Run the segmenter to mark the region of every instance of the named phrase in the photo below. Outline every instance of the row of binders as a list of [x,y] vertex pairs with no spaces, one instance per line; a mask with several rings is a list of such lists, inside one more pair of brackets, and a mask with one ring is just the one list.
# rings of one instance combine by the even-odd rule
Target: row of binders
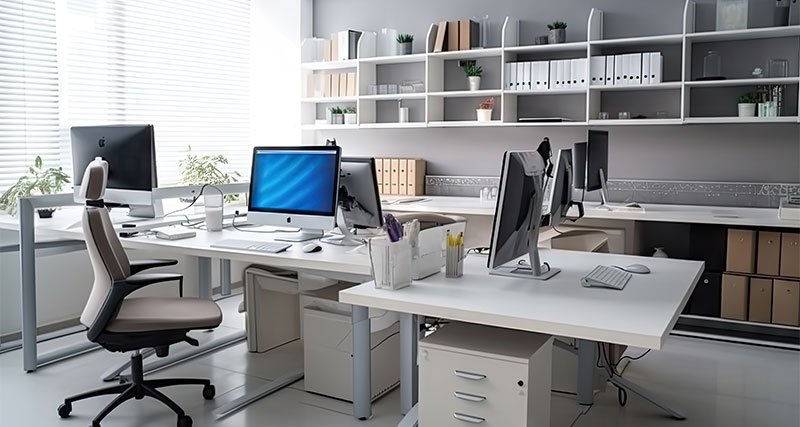
[[648,85],[662,83],[663,59],[661,52],[646,52],[616,55],[596,56],[591,58],[591,86],[616,85]]
[[312,97],[349,97],[356,96],[357,92],[356,75],[355,71],[346,73],[333,73],[327,74],[321,73],[309,74],[307,84],[307,96]]
[[477,22],[467,19],[450,21],[442,21],[438,23],[433,51],[435,53],[449,51],[469,50],[478,46],[479,42],[480,29]]
[[357,58],[357,50],[358,42],[362,35],[362,31],[350,30],[335,32],[331,34],[330,39],[312,38],[305,41],[313,45],[312,57],[307,60],[312,61],[340,61]]
[[587,58],[578,58],[576,59],[523,62],[512,62],[506,63],[506,90],[513,91],[537,91],[567,89],[585,87],[587,82]]
[[424,194],[424,184],[426,169],[426,161],[421,159],[399,158],[375,158],[376,172],[379,192],[384,195],[409,195],[418,196]]

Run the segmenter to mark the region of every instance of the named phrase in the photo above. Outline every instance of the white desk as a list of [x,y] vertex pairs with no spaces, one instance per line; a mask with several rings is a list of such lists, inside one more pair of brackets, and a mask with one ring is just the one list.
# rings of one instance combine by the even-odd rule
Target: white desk
[[[340,301],[354,305],[354,342],[354,363],[363,373],[356,378],[361,383],[355,388],[369,390],[369,351],[359,351],[359,347],[369,346],[369,320],[365,313],[368,307],[403,312],[405,321],[401,323],[401,347],[406,353],[401,358],[407,366],[401,370],[402,404],[403,413],[408,413],[416,402],[414,374],[416,346],[414,328],[417,323],[413,316],[421,315],[581,339],[579,358],[579,403],[591,403],[591,375],[595,361],[595,342],[607,342],[659,350],[704,270],[703,262],[541,249],[541,258],[563,271],[546,282],[488,275],[485,257],[472,255],[465,260],[464,277],[457,279],[447,279],[440,273],[398,291],[379,290],[370,282],[340,292]],[[648,265],[653,272],[648,275],[634,275],[623,291],[581,287],[579,279],[597,265],[628,264],[635,262]],[[626,388],[638,393],[637,387],[627,384]]]

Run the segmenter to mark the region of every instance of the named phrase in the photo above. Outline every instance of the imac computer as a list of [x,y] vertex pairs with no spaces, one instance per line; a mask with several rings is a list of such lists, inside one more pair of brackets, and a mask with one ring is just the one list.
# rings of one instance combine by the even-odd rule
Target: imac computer
[[[560,270],[541,263],[538,248],[539,227],[541,223],[544,192],[545,161],[537,151],[507,151],[504,156],[499,194],[492,232],[491,245],[488,266],[491,270],[490,274],[541,280],[546,280],[557,274]],[[520,264],[514,260],[528,254],[529,264]]]
[[248,205],[248,222],[257,225],[287,226],[300,228],[299,235],[279,240],[292,241],[303,241],[321,238],[326,230],[332,229],[335,225],[340,169],[340,148],[336,146],[294,146],[290,147],[254,147]]
[[569,209],[573,204],[572,198],[573,188],[572,150],[568,149],[559,150],[555,165],[555,171],[551,179],[550,187],[549,210],[549,219],[548,224],[551,226],[556,226],[561,223],[562,219],[566,217]]
[[350,246],[357,246],[363,244],[364,240],[359,238],[350,231],[354,229],[382,228],[383,224],[383,219],[379,193],[377,185],[377,176],[374,158],[365,158],[343,157],[341,161],[338,196],[337,226],[341,232],[341,236],[335,236],[327,239],[326,243]]
[[601,200],[603,205],[609,206],[607,185],[606,187],[608,176],[608,144],[609,140],[607,131],[589,130],[586,142],[575,143],[573,147],[573,163],[575,172],[573,181],[575,188],[582,189],[589,191],[601,190]]
[[129,216],[150,218],[163,216],[160,200],[153,200],[152,190],[157,187],[155,153],[154,130],[153,125],[108,125],[106,126],[82,126],[72,127],[70,131],[72,155],[75,200],[80,201],[80,188],[83,172],[89,163],[96,158],[101,158],[108,163],[108,180],[104,200],[109,207],[130,207]]

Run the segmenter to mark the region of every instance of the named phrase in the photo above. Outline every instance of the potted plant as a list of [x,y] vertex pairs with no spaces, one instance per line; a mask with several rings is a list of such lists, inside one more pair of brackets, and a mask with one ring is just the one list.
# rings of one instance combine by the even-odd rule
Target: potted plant
[[567,23],[560,21],[555,21],[547,26],[549,30],[549,34],[548,38],[549,44],[564,43],[566,42],[566,33]]
[[477,110],[477,122],[487,122],[491,121],[493,108],[495,103],[494,97],[490,97],[481,102]]
[[755,117],[757,99],[755,93],[747,93],[740,96],[738,100],[738,117]]
[[[220,165],[227,165],[230,161],[223,155],[196,155],[191,152],[191,146],[186,156],[179,164],[181,183],[185,185],[228,184],[237,182],[241,175],[237,172],[228,173],[224,172],[220,169]],[[238,200],[238,194],[229,194],[225,196],[225,201],[229,203]],[[191,202],[191,198],[187,201]]]
[[332,107],[330,108],[331,116],[331,124],[344,124],[344,112],[342,108],[340,107]]
[[[0,198],[0,208],[13,215],[17,212],[18,198],[36,195],[45,195],[58,193],[62,191],[64,184],[70,183],[70,177],[64,172],[62,167],[44,169],[41,157],[37,156],[34,161],[34,166],[28,168],[28,174],[21,176],[16,183],[6,190],[6,191]],[[40,218],[50,218],[55,209],[38,209],[37,212]]]
[[343,109],[343,114],[344,124],[356,124],[357,122],[357,112],[356,107],[352,106]]
[[399,50],[401,55],[408,55],[412,53],[412,51],[414,36],[410,34],[401,34],[397,36],[396,40],[399,45]]
[[463,69],[466,76],[467,76],[469,84],[469,91],[476,91],[480,89],[480,83],[483,70],[481,66],[476,66],[473,62],[473,64],[466,65]]

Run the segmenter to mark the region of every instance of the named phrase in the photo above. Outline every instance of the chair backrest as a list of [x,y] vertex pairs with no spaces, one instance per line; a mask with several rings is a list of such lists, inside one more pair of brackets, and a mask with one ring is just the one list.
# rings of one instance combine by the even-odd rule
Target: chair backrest
[[110,291],[114,281],[124,279],[131,275],[129,260],[115,232],[107,210],[102,203],[107,181],[108,169],[107,163],[100,159],[96,159],[87,166],[84,174],[81,187],[81,197],[86,200],[86,206],[82,218],[83,232],[92,266],[94,277],[93,285],[89,298],[81,316],[81,323],[89,328],[97,317]]

